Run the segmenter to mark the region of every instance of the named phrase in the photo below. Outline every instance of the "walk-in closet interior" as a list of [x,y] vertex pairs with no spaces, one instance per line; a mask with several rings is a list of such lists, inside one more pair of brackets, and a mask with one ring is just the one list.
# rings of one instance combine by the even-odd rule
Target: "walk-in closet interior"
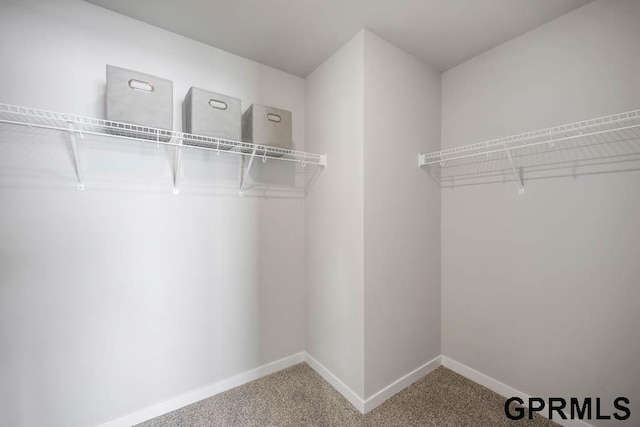
[[0,427],[223,426],[640,426],[640,0],[355,0],[351,1],[227,0],[0,0]]

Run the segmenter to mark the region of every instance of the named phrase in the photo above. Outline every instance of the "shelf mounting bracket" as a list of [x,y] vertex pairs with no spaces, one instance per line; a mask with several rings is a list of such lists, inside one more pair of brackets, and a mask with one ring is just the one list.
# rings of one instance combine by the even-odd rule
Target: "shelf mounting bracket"
[[182,151],[183,139],[178,139],[178,145],[176,148],[174,164],[174,177],[173,194],[178,196],[179,192],[179,182],[181,167],[181,161]]
[[[72,149],[75,169],[77,180],[77,190],[84,190],[84,183],[83,183],[81,167],[79,156],[78,147],[76,136],[77,131],[74,126],[72,122],[68,122],[70,144]],[[82,134],[80,133],[81,138],[83,138]]]
[[326,154],[322,154],[316,170],[308,184],[305,185],[304,192],[305,196],[309,193],[310,189],[311,189],[322,172],[327,166],[327,156]]
[[523,179],[522,168],[518,169],[517,169],[515,165],[509,149],[506,142],[504,144],[505,148],[505,152],[507,156],[511,166],[511,168],[514,174],[519,185],[519,194],[522,195],[524,194],[524,184]]
[[[244,193],[244,189],[254,160],[256,155],[256,147],[254,147],[252,151],[250,159],[245,171],[244,172],[241,177],[240,187],[239,192],[239,197],[243,197]],[[243,155],[242,159],[243,165],[245,157]]]

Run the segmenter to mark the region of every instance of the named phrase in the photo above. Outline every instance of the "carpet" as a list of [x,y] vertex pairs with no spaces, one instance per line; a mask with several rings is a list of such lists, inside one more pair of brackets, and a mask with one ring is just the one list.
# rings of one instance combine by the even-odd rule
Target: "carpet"
[[536,414],[532,420],[511,421],[504,414],[505,398],[443,367],[438,368],[365,415],[361,414],[339,393],[304,362],[286,369],[140,424],[139,427],[218,426],[344,426],[350,427],[403,426],[473,427],[530,426],[550,427],[559,425]]

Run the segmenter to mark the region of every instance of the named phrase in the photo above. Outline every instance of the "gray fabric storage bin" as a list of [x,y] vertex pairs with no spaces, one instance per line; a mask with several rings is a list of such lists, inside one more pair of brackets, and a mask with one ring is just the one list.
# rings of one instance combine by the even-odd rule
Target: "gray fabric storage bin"
[[[134,125],[162,129],[169,131],[173,128],[173,86],[172,81],[146,74],[117,67],[107,64],[106,71],[107,80],[106,99],[106,120],[111,121],[129,123]],[[156,140],[156,134],[133,132],[123,125],[121,130],[114,130],[110,133],[124,136],[128,136]],[[160,132],[160,141],[167,141],[171,138],[168,134]]]
[[[240,141],[242,137],[241,124],[241,100],[236,98],[194,87],[191,87],[186,96],[183,105],[183,132],[191,134]],[[213,145],[205,142],[185,141],[184,145],[191,145],[211,147],[218,147],[225,150],[232,149],[232,145],[218,144]]]
[[[292,113],[288,111],[258,104],[253,104],[242,114],[242,137],[243,141],[262,145],[266,145],[284,149],[293,149],[292,130]],[[245,152],[251,152],[251,150],[242,150]]]

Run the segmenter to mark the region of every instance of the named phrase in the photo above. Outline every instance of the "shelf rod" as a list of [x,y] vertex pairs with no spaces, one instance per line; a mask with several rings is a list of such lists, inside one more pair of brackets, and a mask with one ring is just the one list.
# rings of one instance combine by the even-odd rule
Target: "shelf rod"
[[[250,172],[256,153],[256,147],[253,147],[253,148],[249,162],[243,176],[240,184],[239,195],[241,198],[244,194],[244,188]],[[243,158],[243,163],[244,161],[244,156]]]
[[178,147],[177,145],[175,155],[174,174],[174,179],[173,194],[178,195],[179,193],[179,182],[181,167],[181,162],[182,150],[181,146],[183,145],[183,140],[179,138],[178,143]]
[[72,122],[68,122],[69,134],[70,144],[72,149],[74,161],[75,170],[77,179],[77,190],[84,190],[84,185],[82,177],[81,167],[78,150],[76,135],[75,134],[76,130]]

